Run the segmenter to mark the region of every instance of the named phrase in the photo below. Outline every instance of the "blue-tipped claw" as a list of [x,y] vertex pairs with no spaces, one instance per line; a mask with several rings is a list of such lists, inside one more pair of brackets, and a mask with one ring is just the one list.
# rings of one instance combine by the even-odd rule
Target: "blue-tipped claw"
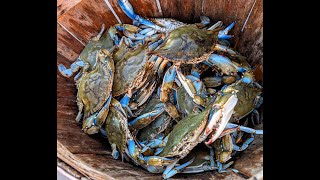
[[233,37],[233,35],[228,35],[228,32],[234,27],[235,23],[236,22],[232,22],[230,25],[223,30],[219,31],[218,36],[219,39],[229,39]]
[[133,117],[134,116],[129,106],[128,107],[131,96],[130,94],[126,93],[122,99],[120,101],[121,106],[127,111],[129,116]]
[[148,20],[143,18],[136,14],[135,13],[132,6],[129,2],[128,0],[118,0],[118,3],[121,8],[128,17],[134,21],[134,25],[137,25],[142,24],[153,28],[157,30],[162,30],[162,28],[152,22]]
[[[165,171],[164,170],[163,177],[165,179],[167,179],[182,171],[182,170],[188,166],[193,162],[195,158],[193,157],[192,159],[185,163],[174,168],[173,169],[174,163],[172,167],[172,165],[169,165]],[[176,165],[176,162],[175,163]],[[171,168],[168,168],[169,167]]]

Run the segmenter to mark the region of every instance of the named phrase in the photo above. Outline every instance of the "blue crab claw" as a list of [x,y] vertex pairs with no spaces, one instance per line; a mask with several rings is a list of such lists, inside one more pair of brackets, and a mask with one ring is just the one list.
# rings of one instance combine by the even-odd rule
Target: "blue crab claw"
[[131,126],[138,130],[143,128],[149,124],[154,120],[162,113],[164,112],[164,107],[161,107],[155,110],[139,116],[132,121],[128,123],[128,126]]
[[126,93],[122,99],[120,101],[121,106],[126,110],[129,116],[134,117],[134,116],[129,106],[129,102],[132,95],[131,92],[127,92],[129,93]]
[[144,156],[143,158],[142,154],[140,154],[139,150],[136,145],[133,139],[129,139],[127,143],[128,143],[128,148],[129,154],[133,159],[141,161],[144,161]]
[[195,158],[193,157],[192,159],[187,162],[176,167],[173,166],[177,163],[177,162],[179,159],[175,161],[171,164],[168,166],[167,167],[165,171],[163,173],[163,178],[166,179],[170,178],[171,177],[180,172],[182,172],[182,170],[188,166],[193,162]]
[[246,69],[242,67],[238,67],[236,64],[232,63],[232,62],[228,57],[221,55],[215,54],[211,54],[208,59],[209,63],[210,63],[218,67],[223,73],[228,75],[235,74],[237,73],[235,72],[245,72],[246,70]]
[[69,69],[66,69],[66,68],[63,64],[59,64],[58,67],[59,72],[65,77],[69,78],[70,77],[82,67],[86,66],[85,65],[85,64],[82,60],[78,59],[73,63],[72,63]]
[[228,32],[234,27],[235,23],[236,22],[233,22],[223,30],[219,31],[218,36],[219,39],[229,39],[234,36],[232,35],[228,35]]
[[164,29],[159,26],[148,20],[143,18],[136,14],[135,13],[132,6],[129,2],[128,0],[118,0],[118,4],[119,4],[121,8],[128,17],[134,21],[134,25],[138,25],[141,24],[154,28],[154,29],[164,31],[162,30]]
[[[185,76],[179,71],[177,71],[177,75],[178,79],[188,94],[193,100],[196,104],[203,106],[204,105],[204,101],[202,97],[201,98],[201,93],[198,92],[197,89],[200,90],[203,83],[197,78],[193,76],[189,76],[189,78],[188,78]],[[190,78],[192,79],[189,79]]]
[[173,158],[168,158],[157,156],[148,156],[144,157],[145,162],[147,162],[147,165],[156,166],[162,166],[171,164],[174,160]]
[[169,99],[168,95],[173,86],[173,83],[177,74],[176,68],[173,66],[171,66],[166,72],[164,76],[163,81],[161,88],[160,97],[161,102],[167,102]]
[[233,150],[238,151],[244,151],[247,147],[248,149],[248,145],[252,142],[253,142],[254,138],[253,134],[251,134],[251,137],[246,140],[242,145],[240,148],[238,145],[233,144]]

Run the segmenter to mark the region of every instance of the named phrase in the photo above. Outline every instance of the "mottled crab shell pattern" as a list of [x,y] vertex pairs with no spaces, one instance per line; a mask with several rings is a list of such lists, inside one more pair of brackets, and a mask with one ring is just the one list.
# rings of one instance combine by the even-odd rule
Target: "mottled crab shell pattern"
[[114,82],[116,82],[113,86],[113,94],[114,96],[118,96],[124,94],[131,88],[139,89],[144,83],[147,77],[149,66],[148,59],[146,54],[148,49],[148,47],[145,43],[144,45],[138,47],[134,49],[130,49],[127,53],[122,53],[123,57],[117,57],[117,59],[115,63],[115,71]]
[[96,62],[96,56],[98,51],[103,48],[106,49],[110,49],[114,46],[113,41],[110,36],[109,33],[109,31],[105,31],[98,41],[94,41],[92,40],[86,45],[82,51],[79,56],[79,60],[80,59],[88,63],[89,63],[88,72],[92,71]]
[[236,94],[238,98],[238,101],[234,109],[234,112],[233,117],[237,119],[240,119],[250,113],[255,107],[255,101],[258,95],[259,96],[262,92],[262,90],[256,87],[255,87],[251,84],[242,83],[241,81],[238,82],[228,86],[227,88],[222,91],[225,92],[230,92],[236,90],[237,92]]
[[174,157],[183,158],[199,143],[198,139],[199,137],[202,133],[206,126],[211,107],[209,105],[206,109],[199,113],[197,112],[192,113],[177,123],[174,127],[168,138],[166,145],[163,150],[159,155],[159,156],[164,157]]
[[105,122],[105,130],[110,144],[116,144],[116,145],[120,152],[122,155],[125,151],[127,141],[127,137],[129,132],[127,125],[127,119],[125,111],[122,109],[121,105],[116,99],[112,98],[111,103],[109,107],[109,112]]
[[101,109],[104,104],[107,100],[111,93],[113,81],[114,63],[111,57],[107,57],[107,60],[104,61],[104,63],[100,61],[96,63],[95,68],[91,72],[83,74],[83,75],[78,85],[78,99],[83,103],[84,107],[84,119]]
[[171,121],[171,117],[166,113],[162,113],[161,115],[157,117],[154,121],[147,126],[141,130],[141,133],[138,139],[141,141],[143,141],[155,138],[158,134],[166,130],[168,126]]
[[194,64],[202,61],[208,59],[209,55],[213,52],[213,49],[217,41],[218,37],[218,30],[210,31],[204,29],[200,29],[195,25],[187,25],[178,28],[170,32],[159,49],[150,53],[173,62],[180,62],[188,64]]

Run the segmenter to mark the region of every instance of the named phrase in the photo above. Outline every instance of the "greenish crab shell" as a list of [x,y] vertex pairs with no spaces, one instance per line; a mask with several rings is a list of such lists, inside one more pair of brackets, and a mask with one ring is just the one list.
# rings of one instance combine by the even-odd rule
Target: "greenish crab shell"
[[234,112],[233,117],[237,119],[240,119],[250,113],[255,107],[255,101],[258,95],[259,96],[262,92],[262,90],[253,86],[252,84],[247,84],[240,81],[239,82],[229,85],[225,90],[224,88],[223,92],[228,92],[236,90],[237,92],[238,101],[234,109]]
[[125,111],[122,109],[121,105],[116,99],[112,98],[111,101],[109,108],[109,112],[105,122],[105,130],[110,144],[116,144],[116,146],[119,150],[121,155],[124,153],[127,141],[129,130],[127,126],[127,119]]
[[159,155],[159,156],[166,157],[173,157],[178,156],[176,157],[182,158],[186,156],[200,141],[198,140],[200,135],[202,134],[206,126],[211,107],[212,106],[208,106],[206,109],[199,113],[197,112],[192,113],[183,119],[178,122],[174,127],[168,138],[166,145],[163,150]]
[[121,56],[117,57],[117,59],[115,63],[115,72],[114,81],[118,83],[114,83],[113,88],[113,94],[114,96],[118,96],[123,94],[127,92],[129,89],[133,88],[137,89],[141,87],[146,79],[148,74],[149,66],[148,59],[146,54],[148,49],[148,47],[145,43],[145,45],[140,46],[125,53],[122,53],[122,58]]
[[183,112],[183,113],[187,115],[192,113],[194,111],[195,105],[192,98],[188,94],[186,90],[182,87],[178,87],[176,91],[177,91],[177,101],[179,108],[179,110]]
[[100,50],[97,58],[103,58],[98,61],[94,68],[91,72],[87,72],[83,74],[77,86],[78,90],[78,95],[77,93],[78,98],[84,106],[84,118],[86,118],[93,114],[102,108],[102,107],[107,100],[111,93],[113,81],[114,71],[114,64],[112,58],[107,56],[98,56],[103,53]]
[[141,141],[143,141],[155,138],[156,136],[157,135],[167,129],[167,127],[171,121],[171,117],[166,113],[162,113],[162,114],[155,119],[155,120],[145,127],[146,128],[141,129],[141,133],[139,137],[137,138]]
[[170,32],[159,49],[154,51],[151,53],[170,61],[175,62],[181,62],[187,64],[194,64],[202,61],[208,58],[213,51],[213,49],[217,41],[218,37],[218,31],[210,31],[203,29],[198,28],[196,25],[187,25],[178,28]]
[[84,48],[80,54],[79,57],[82,61],[89,63],[90,66],[89,66],[88,70],[89,72],[94,69],[94,65],[96,64],[96,56],[98,51],[103,48],[108,50],[112,48],[114,46],[113,41],[110,36],[108,31],[105,31],[98,41],[95,41],[91,40]]
[[230,134],[228,134],[220,138],[213,142],[212,146],[214,147],[215,151],[216,158],[220,163],[224,163],[230,159],[231,158],[231,154],[233,150],[233,144],[232,139]]

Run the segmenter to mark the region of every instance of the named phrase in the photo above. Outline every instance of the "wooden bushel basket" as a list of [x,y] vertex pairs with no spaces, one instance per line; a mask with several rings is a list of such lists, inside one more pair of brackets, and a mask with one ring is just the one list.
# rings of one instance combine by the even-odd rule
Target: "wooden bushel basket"
[[[82,132],[81,127],[75,120],[78,111],[76,103],[76,88],[74,84],[73,77],[68,79],[62,76],[57,71],[57,146],[58,168],[67,170],[69,165],[78,172],[75,178],[79,178],[79,174],[90,179],[161,179],[163,174],[152,174],[145,170],[130,163],[119,160],[114,160],[111,155],[110,146],[107,140],[98,135],[88,135]],[[226,25],[236,20],[235,28],[229,33],[235,35],[233,41],[236,45],[236,49],[243,55],[247,57],[250,64],[255,67],[255,78],[262,85],[263,41],[263,0],[129,0],[136,13],[144,17],[168,17],[175,18],[183,22],[191,23],[200,22],[199,16],[203,15],[208,16],[212,22],[222,21]],[[57,64],[61,63],[69,67],[71,63],[75,61],[87,42],[98,33],[103,22],[108,27],[117,23],[133,23],[122,11],[118,5],[116,0],[57,0]],[[239,170],[248,177],[259,175],[258,179],[262,179],[263,160],[262,156],[263,152],[262,140],[263,136],[256,136],[255,140],[243,154],[235,161],[234,168]],[[214,171],[194,174],[179,174],[173,177],[173,179],[212,179],[216,178],[221,179],[244,179],[245,177],[232,172],[220,174]],[[241,30],[249,14],[250,14],[245,27]],[[58,166],[62,162],[68,165]],[[256,128],[262,129],[262,126]]]

